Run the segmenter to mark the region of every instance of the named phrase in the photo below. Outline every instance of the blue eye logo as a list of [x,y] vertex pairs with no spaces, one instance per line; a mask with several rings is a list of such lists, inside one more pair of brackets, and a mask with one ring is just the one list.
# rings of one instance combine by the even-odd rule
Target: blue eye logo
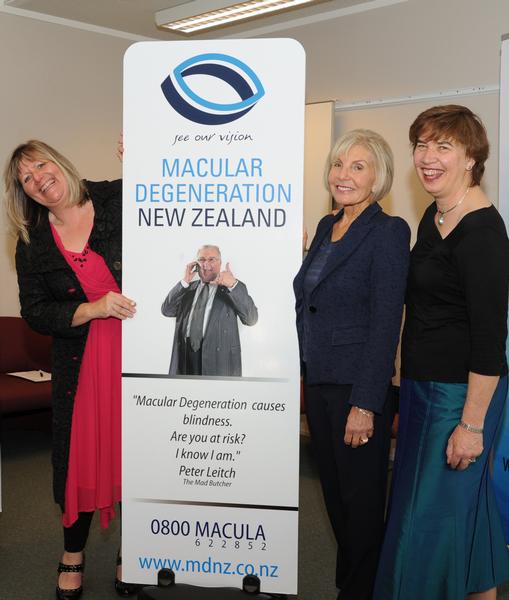
[[[214,53],[207,53],[198,55],[186,60],[177,66],[161,85],[164,96],[171,106],[181,115],[187,119],[197,123],[208,125],[216,125],[228,123],[240,118],[250,111],[264,95],[265,91],[258,77],[250,67],[243,62],[235,58],[224,54]],[[239,101],[222,103],[204,98],[192,90],[185,79],[192,75],[210,76],[228,84],[236,93],[240,99]]]

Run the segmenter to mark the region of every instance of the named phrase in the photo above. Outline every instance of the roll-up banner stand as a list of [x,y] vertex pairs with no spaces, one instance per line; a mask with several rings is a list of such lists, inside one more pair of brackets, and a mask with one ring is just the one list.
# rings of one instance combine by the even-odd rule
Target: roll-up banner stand
[[[509,231],[509,172],[508,168],[509,162],[509,35],[502,37],[501,56],[500,102],[499,169],[499,210],[504,219],[507,228]],[[509,401],[506,401],[504,417],[500,426],[499,432],[495,447],[493,467],[493,478],[498,505],[501,513],[506,542],[509,546]],[[509,343],[506,347],[506,353],[509,361]]]
[[178,581],[199,585],[240,587],[244,574],[257,574],[266,593],[297,593],[299,406],[299,365],[292,282],[302,259],[304,90],[305,56],[301,45],[290,39],[152,42],[135,43],[126,53],[124,86],[123,293],[137,302],[137,315],[123,325],[123,457],[122,555],[124,580],[154,585],[159,568],[172,568]]

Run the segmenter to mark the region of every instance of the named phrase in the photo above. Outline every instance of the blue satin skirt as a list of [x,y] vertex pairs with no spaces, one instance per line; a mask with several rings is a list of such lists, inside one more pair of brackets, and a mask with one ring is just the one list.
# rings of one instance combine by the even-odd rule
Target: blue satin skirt
[[386,534],[378,570],[373,600],[465,600],[467,593],[485,591],[509,579],[509,554],[504,539],[500,517],[492,487],[489,465],[490,453],[507,395],[507,376],[500,380],[491,402],[484,424],[484,450],[480,457],[464,471],[451,470],[446,463],[446,450],[448,439],[461,417],[468,385],[402,380],[400,398],[400,414],[394,470]]

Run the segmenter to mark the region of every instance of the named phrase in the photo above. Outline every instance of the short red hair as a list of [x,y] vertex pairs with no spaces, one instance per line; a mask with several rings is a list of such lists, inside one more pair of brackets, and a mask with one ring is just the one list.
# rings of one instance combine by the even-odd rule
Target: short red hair
[[467,156],[475,161],[472,171],[472,185],[479,185],[485,170],[485,163],[489,154],[489,145],[486,130],[480,118],[467,107],[459,105],[445,105],[430,108],[419,114],[411,126],[409,132],[409,138],[414,150],[419,140],[426,141],[453,140],[464,146]]

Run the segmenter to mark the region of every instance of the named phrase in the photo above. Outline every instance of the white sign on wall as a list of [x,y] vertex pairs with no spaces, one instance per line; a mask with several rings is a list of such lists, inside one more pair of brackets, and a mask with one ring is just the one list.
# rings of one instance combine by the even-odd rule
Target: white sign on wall
[[[291,39],[186,42],[145,42],[133,45],[125,56],[124,145],[124,203],[123,292],[137,302],[137,315],[123,326],[123,568],[126,581],[154,584],[159,568],[173,568],[177,581],[207,586],[227,585],[240,588],[243,575],[255,574],[261,577],[263,592],[297,593],[297,558],[299,402],[299,366],[292,281],[301,263],[304,102],[304,54],[300,45]],[[201,349],[195,347],[196,328],[200,333]],[[201,309],[203,324],[193,325]]]
[[[507,228],[509,231],[509,176],[507,167],[509,158],[509,34],[502,38],[501,54],[500,101],[499,191],[499,211],[504,219]],[[509,493],[508,489],[509,477],[509,403],[506,402],[505,413],[499,428],[493,459],[493,480],[499,508],[501,513],[502,521],[506,543],[509,543]],[[506,346],[506,354],[509,361],[509,340]]]

